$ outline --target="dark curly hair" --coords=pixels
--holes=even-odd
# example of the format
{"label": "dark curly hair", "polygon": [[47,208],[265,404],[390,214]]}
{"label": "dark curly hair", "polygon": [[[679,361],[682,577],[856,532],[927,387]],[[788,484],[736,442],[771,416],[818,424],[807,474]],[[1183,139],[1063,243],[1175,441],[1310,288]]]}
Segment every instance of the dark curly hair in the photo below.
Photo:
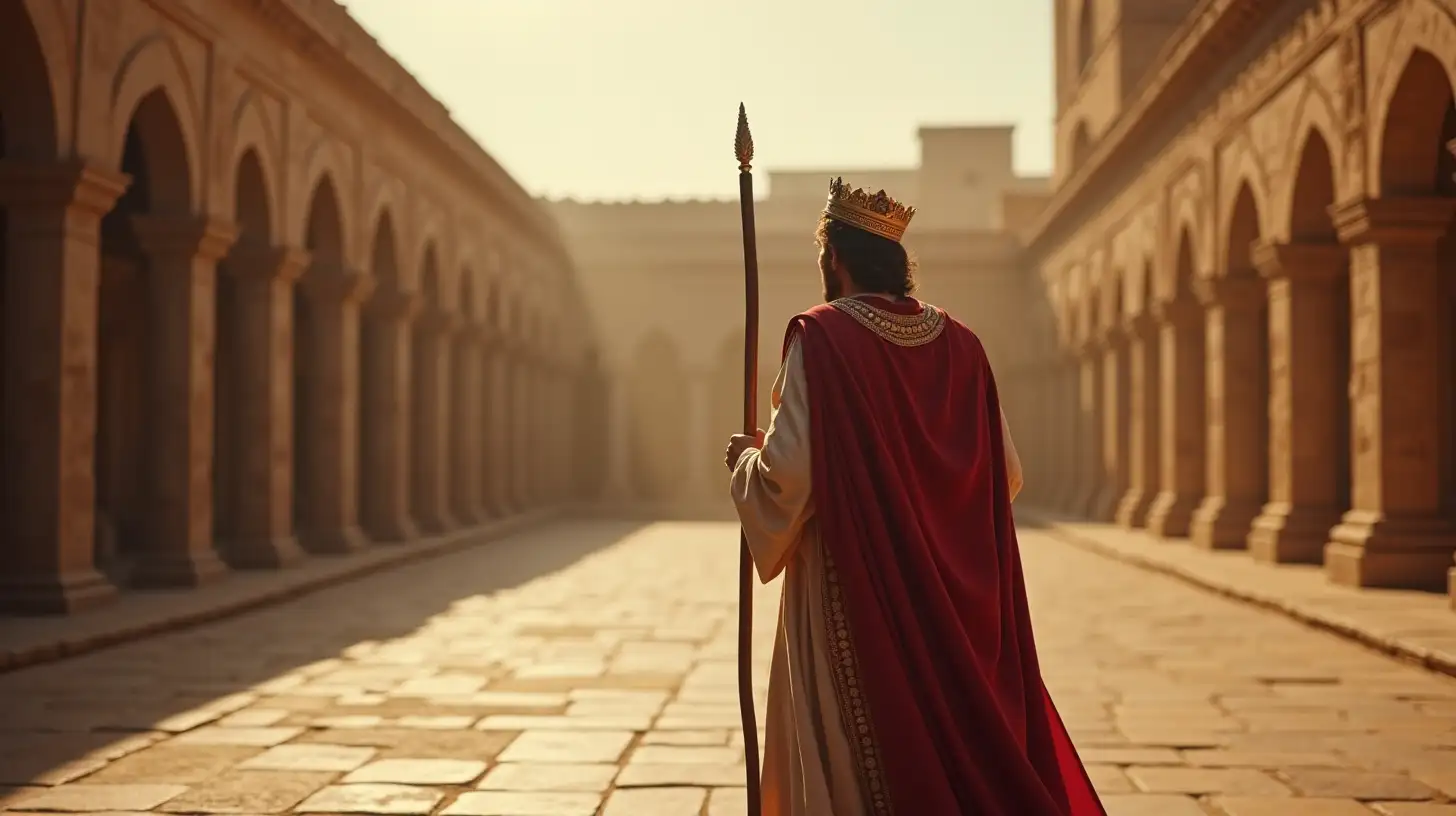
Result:
{"label": "dark curly hair", "polygon": [[912,295],[917,289],[916,275],[917,263],[900,243],[873,234],[823,215],[819,222],[815,237],[818,246],[832,248],[835,257],[844,267],[857,288],[867,293],[884,294],[905,297]]}

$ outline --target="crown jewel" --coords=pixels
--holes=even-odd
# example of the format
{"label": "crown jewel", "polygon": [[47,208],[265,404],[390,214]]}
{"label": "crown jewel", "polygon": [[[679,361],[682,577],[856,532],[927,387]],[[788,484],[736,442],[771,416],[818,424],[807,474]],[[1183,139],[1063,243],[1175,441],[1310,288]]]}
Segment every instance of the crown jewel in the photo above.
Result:
{"label": "crown jewel", "polygon": [[840,178],[833,178],[830,182],[828,197],[824,214],[831,218],[893,241],[899,242],[916,211],[915,207],[909,207],[893,199],[883,189],[873,194],[864,189],[850,187]]}

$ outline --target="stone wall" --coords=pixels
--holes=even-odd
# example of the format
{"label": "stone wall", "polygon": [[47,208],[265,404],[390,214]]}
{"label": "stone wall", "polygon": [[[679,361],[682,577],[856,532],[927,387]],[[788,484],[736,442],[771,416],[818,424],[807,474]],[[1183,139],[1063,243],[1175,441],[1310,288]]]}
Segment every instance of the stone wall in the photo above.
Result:
{"label": "stone wall", "polygon": [[1444,590],[1456,547],[1456,273],[1453,82],[1456,78],[1456,4],[1448,0],[1232,1],[1203,4],[1182,23],[1147,82],[1100,134],[1080,165],[1056,173],[1061,182],[1032,234],[1028,251],[1052,303],[1063,354],[1050,364],[1040,387],[1062,407],[1047,431],[1069,443],[1051,503],[1068,510],[1220,549],[1244,549],[1261,561],[1323,564],[1330,580],[1343,584]]}
{"label": "stone wall", "polygon": [[344,553],[379,541],[404,542],[567,501],[590,489],[586,420],[574,408],[599,386],[591,321],[553,220],[332,0],[219,0],[202,5],[174,0],[112,0],[100,3],[19,0],[0,4],[0,200],[2,206],[4,545],[0,550],[0,609],[60,613],[111,597],[118,587],[190,587],[234,569],[283,567],[310,553]]}

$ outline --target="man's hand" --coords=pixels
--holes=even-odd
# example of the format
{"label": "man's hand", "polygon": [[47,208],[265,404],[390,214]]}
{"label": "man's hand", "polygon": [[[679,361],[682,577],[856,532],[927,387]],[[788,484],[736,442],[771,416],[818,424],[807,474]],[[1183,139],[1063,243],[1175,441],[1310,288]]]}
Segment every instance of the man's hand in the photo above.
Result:
{"label": "man's hand", "polygon": [[765,432],[760,428],[754,436],[736,434],[731,437],[725,453],[725,464],[729,471],[733,469],[744,452],[750,449],[758,449],[762,447]]}

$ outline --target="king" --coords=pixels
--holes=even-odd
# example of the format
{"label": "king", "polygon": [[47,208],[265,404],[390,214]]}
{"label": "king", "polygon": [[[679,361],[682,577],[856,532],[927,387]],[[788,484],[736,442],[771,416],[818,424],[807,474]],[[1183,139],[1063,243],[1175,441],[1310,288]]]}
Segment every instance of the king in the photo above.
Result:
{"label": "king", "polygon": [[761,581],[785,576],[771,670],[762,787],[763,816],[1102,816],[1106,814],[1042,680],[1027,604],[1011,504],[1024,478],[986,354],[976,334],[944,311],[915,299],[915,265],[900,241],[916,211],[884,193],[852,188],[836,177],[816,230],[825,303],[795,316],[787,327],[768,431],[731,437],[726,452],[732,495]]}

